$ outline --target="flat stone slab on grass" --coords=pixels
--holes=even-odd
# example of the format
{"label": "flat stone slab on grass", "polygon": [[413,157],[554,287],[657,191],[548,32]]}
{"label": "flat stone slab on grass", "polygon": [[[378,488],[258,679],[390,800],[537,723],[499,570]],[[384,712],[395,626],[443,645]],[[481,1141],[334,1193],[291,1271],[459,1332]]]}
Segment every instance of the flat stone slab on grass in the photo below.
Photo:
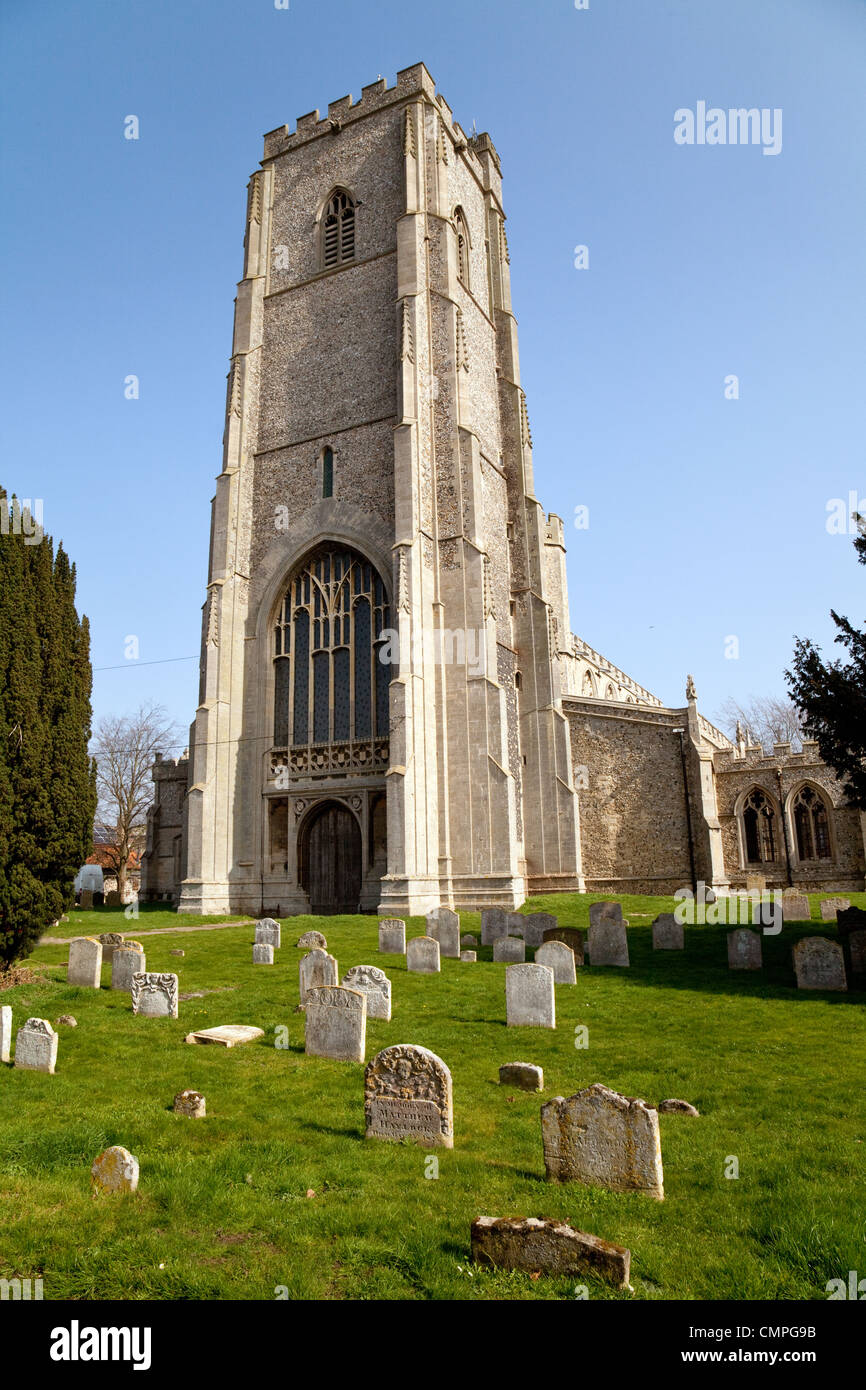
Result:
{"label": "flat stone slab on grass", "polygon": [[629,1288],[630,1253],[628,1249],[573,1228],[563,1222],[536,1218],[496,1218],[481,1216],[473,1221],[471,1229],[471,1250],[473,1261],[487,1267],[576,1276],[591,1275],[606,1280],[618,1288]]}
{"label": "flat stone slab on grass", "polygon": [[843,949],[838,942],[817,936],[804,938],[796,943],[792,952],[794,969],[799,990],[848,991]]}
{"label": "flat stone slab on grass", "polygon": [[542,1140],[547,1178],[558,1181],[575,1181],[620,1192],[639,1191],[661,1201],[664,1195],[658,1112],[641,1099],[627,1098],[598,1082],[569,1098],[556,1097],[541,1107]]}
{"label": "flat stone slab on grass", "polygon": [[426,1146],[453,1147],[452,1074],[442,1059],[428,1049],[417,1045],[399,1044],[382,1050],[365,1069],[365,1137],[394,1141],[409,1139]]}
{"label": "flat stone slab on grass", "polygon": [[184,1041],[189,1044],[211,1044],[229,1048],[253,1041],[264,1036],[264,1029],[248,1025],[221,1025],[189,1033]]}
{"label": "flat stone slab on grass", "polygon": [[509,1063],[499,1067],[499,1083],[504,1086],[512,1086],[525,1091],[538,1092],[543,1090],[543,1069],[537,1065],[520,1062]]}

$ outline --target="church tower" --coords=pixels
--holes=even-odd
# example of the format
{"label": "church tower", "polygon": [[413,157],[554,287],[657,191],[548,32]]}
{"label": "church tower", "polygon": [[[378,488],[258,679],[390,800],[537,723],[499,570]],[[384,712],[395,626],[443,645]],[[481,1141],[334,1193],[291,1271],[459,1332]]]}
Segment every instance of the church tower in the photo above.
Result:
{"label": "church tower", "polygon": [[465,136],[421,63],[363,89],[360,101],[347,97],[266,136],[262,165],[249,182],[243,279],[237,293],[222,466],[213,503],[207,599],[204,609],[199,704],[191,736],[181,911],[270,913],[370,911],[397,917],[436,907],[518,906],[530,892],[582,888],[579,822],[563,693],[574,654],[564,576],[562,525],[534,497],[530,428],[520,374],[498,156],[488,135]]}

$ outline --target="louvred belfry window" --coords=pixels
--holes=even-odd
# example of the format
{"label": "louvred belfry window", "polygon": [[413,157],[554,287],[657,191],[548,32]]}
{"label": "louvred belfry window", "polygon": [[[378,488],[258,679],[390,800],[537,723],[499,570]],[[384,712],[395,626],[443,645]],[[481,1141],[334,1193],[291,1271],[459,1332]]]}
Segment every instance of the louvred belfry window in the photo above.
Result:
{"label": "louvred belfry window", "polygon": [[355,204],[350,194],[345,191],[338,191],[332,196],[327,205],[323,221],[323,268],[330,269],[353,260],[355,256]]}
{"label": "louvred belfry window", "polygon": [[389,626],[389,608],[383,582],[376,568],[359,554],[343,547],[324,547],[317,551],[292,578],[280,608],[274,632],[274,744],[279,747],[342,743],[388,736],[388,695],[392,669],[378,659],[383,633]]}

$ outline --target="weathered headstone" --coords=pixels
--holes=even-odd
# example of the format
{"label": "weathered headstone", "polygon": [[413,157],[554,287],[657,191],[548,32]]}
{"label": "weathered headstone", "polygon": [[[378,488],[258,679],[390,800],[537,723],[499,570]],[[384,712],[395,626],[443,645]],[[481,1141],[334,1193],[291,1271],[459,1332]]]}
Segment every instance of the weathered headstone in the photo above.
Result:
{"label": "weathered headstone", "polygon": [[93,937],[74,938],[70,943],[67,973],[67,984],[93,988],[99,988],[101,983],[102,945],[98,939]]}
{"label": "weathered headstone", "polygon": [[296,944],[298,948],[327,950],[327,940],[321,932],[314,930],[309,930],[301,935]]}
{"label": "weathered headstone", "polygon": [[524,938],[527,946],[534,948],[543,944],[546,931],[556,929],[557,925],[557,919],[554,915],[546,913],[523,914]]}
{"label": "weathered headstone", "polygon": [[820,905],[822,920],[829,921],[836,921],[837,917],[837,912],[850,910],[851,904],[849,899],[841,897],[834,897],[821,900]]}
{"label": "weathered headstone", "polygon": [[281,927],[279,922],[271,918],[264,918],[256,922],[255,929],[255,944],[269,944],[275,949],[281,949]]}
{"label": "weathered headstone", "polygon": [[543,944],[536,949],[534,959],[536,964],[547,965],[553,970],[555,984],[576,984],[576,971],[574,953],[564,942],[552,941]]}
{"label": "weathered headstone", "polygon": [[561,1221],[536,1218],[495,1218],[481,1216],[473,1221],[471,1229],[471,1251],[473,1261],[484,1267],[530,1271],[534,1276],[539,1272],[560,1276],[593,1276],[603,1279],[618,1288],[629,1288],[630,1253],[628,1249],[572,1227]]}
{"label": "weathered headstone", "polygon": [[253,944],[253,963],[274,965],[274,947],[271,943],[259,942]]}
{"label": "weathered headstone", "polygon": [[134,1014],[149,1017],[178,1017],[178,975],[166,972],[141,972],[133,974],[131,982],[131,995]]}
{"label": "weathered headstone", "polygon": [[75,1017],[71,1015],[63,1014],[58,1017],[55,1021],[55,1026],[66,1026],[74,1028],[78,1026]]}
{"label": "weathered headstone", "polygon": [[188,1044],[213,1045],[222,1046],[228,1048],[254,1041],[264,1036],[264,1029],[249,1025],[222,1025],[189,1033],[184,1040]]}
{"label": "weathered headstone", "polygon": [[684,950],[684,928],[682,924],[678,923],[674,914],[670,913],[665,913],[657,915],[652,925],[652,942],[654,950]]}
{"label": "weathered headstone", "polygon": [[512,1086],[525,1091],[538,1092],[543,1091],[543,1069],[536,1065],[520,1062],[504,1064],[499,1068],[499,1081],[501,1085]]}
{"label": "weathered headstone", "polygon": [[379,944],[379,952],[387,954],[406,954],[406,929],[405,922],[401,919],[380,919],[378,924]]}
{"label": "weathered headstone", "polygon": [[555,1028],[555,1007],[554,974],[548,965],[529,963],[509,965],[506,970],[506,1002],[507,1026],[529,1026]]}
{"label": "weathered headstone", "polygon": [[203,1094],[195,1090],[186,1090],[175,1095],[173,1105],[173,1112],[190,1118],[206,1118],[206,1100]]}
{"label": "weathered headstone", "polygon": [[100,934],[98,938],[102,944],[103,948],[103,964],[111,966],[114,950],[123,943],[124,939],[123,934],[114,932]]}
{"label": "weathered headstone", "polygon": [[605,902],[592,903],[589,908],[590,926],[596,925],[604,922],[621,924],[624,920],[620,902]]}
{"label": "weathered headstone", "polygon": [[798,989],[832,991],[846,991],[848,987],[842,946],[837,942],[818,936],[803,938],[793,946],[793,962]]}
{"label": "weathered headstone", "polygon": [[176,957],[185,957],[185,952],[183,949],[179,949],[175,948],[170,950],[169,955]]}
{"label": "weathered headstone", "polygon": [[319,948],[314,948],[299,962],[299,989],[301,1005],[305,1005],[308,993],[313,988],[338,985],[338,964],[336,958]]}
{"label": "weathered headstone", "polygon": [[80,910],[93,910],[93,890],[82,890],[80,894]]}
{"label": "weathered headstone", "polygon": [[866,910],[856,907],[850,907],[837,913],[836,922],[838,934],[841,938],[854,931],[866,930]]}
{"label": "weathered headstone", "polygon": [[365,1072],[365,1137],[399,1141],[407,1137],[426,1146],[453,1147],[452,1079],[449,1069],[437,1055],[423,1047],[399,1043],[383,1050],[368,1065]]}
{"label": "weathered headstone", "polygon": [[144,949],[140,942],[129,941],[120,943],[115,949],[112,957],[111,988],[131,993],[133,975],[146,972],[146,957]]}
{"label": "weathered headstone", "polygon": [[310,988],[306,999],[305,1050],[307,1054],[336,1060],[363,1061],[365,1057],[367,1004],[367,997],[364,992],[335,985]]}
{"label": "weathered headstone", "polygon": [[14,1064],[16,1068],[27,1069],[54,1074],[58,1049],[58,1036],[48,1020],[32,1016],[17,1032]]}
{"label": "weathered headstone", "polygon": [[605,919],[590,925],[588,936],[588,948],[591,967],[605,966],[629,967],[630,963],[626,929],[623,922],[610,919]]}
{"label": "weathered headstone", "polygon": [[482,945],[491,945],[500,937],[506,935],[507,927],[507,914],[504,909],[498,907],[482,909],[481,914],[481,939]]}
{"label": "weathered headstone", "polygon": [[783,921],[808,921],[810,917],[810,904],[807,894],[796,892],[783,892],[782,899]]}
{"label": "weathered headstone", "polygon": [[466,963],[475,963],[477,960],[477,952],[473,950],[462,950],[460,954],[460,960]]}
{"label": "weathered headstone", "polygon": [[478,940],[473,934],[462,934],[460,938],[460,944],[461,948],[476,948],[478,945]]}
{"label": "weathered headstone", "polygon": [[523,938],[509,935],[495,940],[493,948],[493,962],[501,962],[522,963],[525,959],[525,943]]}
{"label": "weathered headstone", "polygon": [[848,933],[847,938],[849,957],[849,967],[852,976],[858,979],[866,976],[866,929],[858,929]]}
{"label": "weathered headstone", "polygon": [[414,973],[437,973],[441,970],[440,961],[440,949],[439,942],[430,937],[425,936],[411,939],[407,945],[406,957],[407,963],[407,971]]}
{"label": "weathered headstone", "polygon": [[544,942],[553,941],[561,941],[573,950],[576,967],[584,965],[584,932],[577,928],[559,927],[548,929],[544,932]]}
{"label": "weathered headstone", "polygon": [[121,1146],[111,1146],[96,1158],[91,1169],[92,1186],[96,1191],[108,1193],[121,1192],[133,1193],[137,1190],[139,1179],[139,1164],[137,1159],[127,1150]]}
{"label": "weathered headstone", "polygon": [[547,1178],[559,1181],[576,1181],[617,1191],[641,1191],[659,1200],[663,1198],[663,1179],[658,1112],[642,1100],[625,1097],[603,1085],[597,1083],[566,1099],[559,1096],[542,1106],[541,1115],[544,1156]]}
{"label": "weathered headstone", "polygon": [[12,1027],[12,1007],[4,1004],[0,1009],[0,1062],[8,1063],[11,1059]]}
{"label": "weathered headstone", "polygon": [[439,942],[441,957],[458,959],[460,952],[460,924],[458,914],[445,907],[440,907],[433,913],[427,913],[427,934]]}
{"label": "weathered headstone", "polygon": [[510,912],[506,914],[506,935],[520,939],[525,941],[525,927],[526,919],[524,915],[518,912]]}
{"label": "weathered headstone", "polygon": [[727,940],[728,965],[730,969],[757,970],[761,968],[762,960],[761,938],[759,934],[746,927],[742,927],[728,933]]}
{"label": "weathered headstone", "polygon": [[109,890],[105,895],[104,903],[107,908],[118,908],[122,906],[122,899],[119,890]]}
{"label": "weathered headstone", "polygon": [[349,969],[342,979],[343,988],[359,990],[365,994],[367,999],[367,1017],[390,1022],[391,1016],[391,982],[380,968],[368,965],[358,965]]}
{"label": "weathered headstone", "polygon": [[691,1104],[681,1099],[673,1098],[669,1098],[661,1101],[657,1108],[659,1114],[665,1113],[687,1115],[687,1116],[698,1117],[700,1112]]}

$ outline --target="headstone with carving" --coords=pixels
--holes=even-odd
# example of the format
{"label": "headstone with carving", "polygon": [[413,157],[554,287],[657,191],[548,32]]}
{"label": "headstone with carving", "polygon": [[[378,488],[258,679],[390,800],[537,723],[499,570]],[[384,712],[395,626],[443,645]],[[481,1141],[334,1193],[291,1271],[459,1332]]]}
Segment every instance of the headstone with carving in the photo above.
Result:
{"label": "headstone with carving", "polygon": [[542,964],[519,963],[506,967],[506,1002],[507,1026],[523,1026],[555,1028],[555,1005],[554,976],[551,968]]}
{"label": "headstone with carving", "polygon": [[174,1114],[179,1114],[189,1118],[206,1118],[206,1100],[203,1094],[195,1090],[186,1090],[175,1095],[173,1105]]}
{"label": "headstone with carving", "polygon": [[366,1040],[367,995],[362,991],[333,985],[310,988],[306,996],[305,1052],[309,1055],[337,1060],[364,1061]]}
{"label": "headstone with carving", "polygon": [[391,1016],[391,982],[380,968],[364,964],[351,967],[344,976],[342,982],[344,988],[359,990],[365,994],[367,999],[367,1017],[390,1022]]}
{"label": "headstone with carving", "polygon": [[641,1191],[661,1201],[664,1195],[658,1112],[641,1100],[625,1097],[603,1085],[597,1083],[568,1098],[557,1097],[541,1107],[542,1134],[546,1174],[550,1180],[575,1181],[616,1191]]}
{"label": "headstone with carving", "polygon": [[67,984],[83,987],[100,988],[101,979],[102,955],[103,950],[101,942],[96,937],[80,937],[70,941],[67,974]]}
{"label": "headstone with carving", "polygon": [[281,946],[281,928],[279,922],[272,918],[262,918],[255,924],[255,944],[267,944],[278,950]]}
{"label": "headstone with carving", "polygon": [[760,934],[748,928],[742,927],[728,933],[727,940],[728,963],[729,969],[758,970],[762,965],[762,951]]}
{"label": "headstone with carving", "polygon": [[453,1148],[453,1122],[452,1081],[449,1069],[437,1055],[423,1047],[399,1043],[383,1050],[368,1065],[365,1072],[365,1137],[398,1141],[408,1138],[425,1146]]}
{"label": "headstone with carving", "polygon": [[257,942],[253,946],[253,963],[274,965],[274,947],[271,943]]}
{"label": "headstone with carving", "polygon": [[843,950],[841,945],[824,937],[805,937],[794,945],[792,955],[798,990],[848,991]]}
{"label": "headstone with carving", "polygon": [[406,928],[405,921],[401,919],[380,919],[378,924],[379,942],[379,953],[404,955],[406,951]]}
{"label": "headstone with carving", "polygon": [[55,1072],[58,1048],[58,1036],[48,1020],[32,1016],[17,1032],[14,1064],[16,1068],[33,1070],[51,1074]]}
{"label": "headstone with carving", "polygon": [[149,1017],[178,1017],[178,975],[167,972],[141,972],[133,975],[131,982],[131,995],[134,1014]]}
{"label": "headstone with carving", "polygon": [[309,991],[314,988],[338,985],[338,964],[336,958],[319,948],[314,948],[301,959],[299,966],[299,989],[301,1005],[305,1005]]}

